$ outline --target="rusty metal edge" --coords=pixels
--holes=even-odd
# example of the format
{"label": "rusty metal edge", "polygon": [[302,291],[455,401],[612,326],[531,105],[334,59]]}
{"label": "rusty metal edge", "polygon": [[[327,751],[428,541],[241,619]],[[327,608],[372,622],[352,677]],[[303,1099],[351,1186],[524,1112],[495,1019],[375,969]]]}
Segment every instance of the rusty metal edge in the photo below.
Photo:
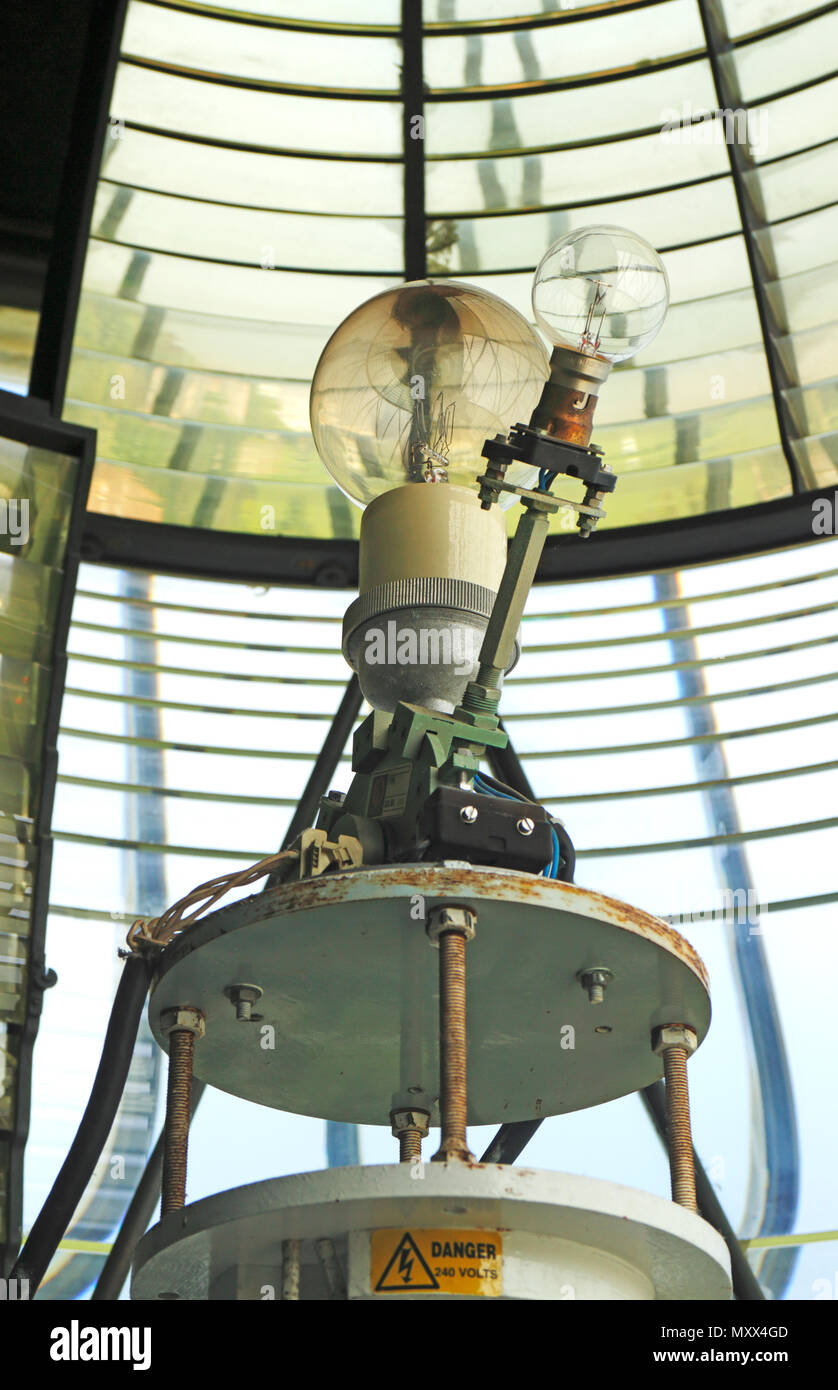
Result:
{"label": "rusty metal edge", "polygon": [[[581,886],[542,878],[517,870],[438,864],[419,864],[378,866],[285,883],[237,901],[206,916],[175,938],[160,955],[151,990],[178,961],[218,936],[284,913],[292,914],[354,897],[348,890],[362,876],[372,890],[401,886],[413,893],[440,898],[453,894],[467,899],[472,895],[520,901],[530,899],[548,907],[552,897],[557,905],[572,910],[572,900],[583,901],[600,910],[598,919],[648,940],[675,956],[692,971],[709,994],[708,970],[691,944],[667,922],[633,906]],[[371,891],[370,897],[384,896],[384,892]]]}

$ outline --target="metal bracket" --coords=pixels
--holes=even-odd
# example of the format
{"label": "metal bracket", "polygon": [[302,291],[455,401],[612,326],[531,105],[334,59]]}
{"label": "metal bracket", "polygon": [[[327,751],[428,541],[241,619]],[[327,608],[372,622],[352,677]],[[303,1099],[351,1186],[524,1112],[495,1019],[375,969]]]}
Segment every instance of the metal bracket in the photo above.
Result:
{"label": "metal bracket", "polygon": [[298,878],[303,879],[319,876],[333,866],[338,870],[361,867],[363,861],[363,852],[361,842],[353,836],[339,835],[336,842],[330,841],[326,829],[309,828],[303,831],[299,838],[300,856],[298,866]]}
{"label": "metal bracket", "polygon": [[[490,461],[487,470],[478,480],[480,487],[479,496],[483,510],[488,510],[503,490],[516,493],[525,505],[547,511],[556,511],[563,505],[572,507],[579,515],[578,526],[582,536],[588,536],[604,513],[598,504],[607,493],[614,492],[616,478],[609,466],[600,462],[602,451],[597,445],[581,447],[544,432],[519,423],[512,427],[507,436],[499,435],[485,443],[481,454]],[[586,484],[583,502],[579,505],[567,499],[552,499],[553,505],[547,504],[547,491],[520,488],[504,483],[506,470],[514,461],[554,475],[561,474],[578,479]]]}

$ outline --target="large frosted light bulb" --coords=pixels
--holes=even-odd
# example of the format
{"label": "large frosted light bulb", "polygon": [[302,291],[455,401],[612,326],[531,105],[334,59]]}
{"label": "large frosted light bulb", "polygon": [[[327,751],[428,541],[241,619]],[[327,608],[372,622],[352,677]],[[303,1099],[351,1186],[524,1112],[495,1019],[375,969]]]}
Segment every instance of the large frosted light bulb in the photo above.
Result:
{"label": "large frosted light bulb", "polygon": [[548,338],[556,345],[610,363],[628,359],[653,339],[664,320],[669,300],[669,282],[663,262],[657,252],[641,237],[616,226],[594,226],[569,233],[552,244],[535,271],[532,298],[535,319]]}
{"label": "large frosted light bulb", "polygon": [[541,340],[522,316],[497,296],[474,287],[446,280],[426,280],[404,284],[373,297],[346,318],[325,346],[315,371],[310,398],[311,427],[318,453],[340,489],[362,507],[384,492],[407,483],[448,482],[473,489],[485,438],[506,430],[517,418],[529,418],[550,370]]}

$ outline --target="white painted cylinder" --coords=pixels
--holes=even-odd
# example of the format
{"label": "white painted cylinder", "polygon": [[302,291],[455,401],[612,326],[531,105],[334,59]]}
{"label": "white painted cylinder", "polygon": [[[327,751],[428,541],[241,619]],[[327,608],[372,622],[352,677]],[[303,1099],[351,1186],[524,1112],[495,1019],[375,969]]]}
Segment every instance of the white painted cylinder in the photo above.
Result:
{"label": "white painted cylinder", "polygon": [[165,1217],[141,1239],[135,1255],[132,1298],[147,1300],[162,1296],[192,1300],[281,1298],[284,1252],[292,1241],[299,1252],[299,1298],[392,1301],[495,1297],[518,1300],[729,1300],[731,1292],[729,1257],[722,1237],[699,1216],[660,1197],[601,1180],[494,1164],[394,1163],[390,1165],[338,1168],[256,1183],[201,1200]]}
{"label": "white painted cylinder", "polygon": [[432,578],[463,580],[496,592],[505,566],[507,543],[503,514],[496,506],[485,512],[481,507],[476,490],[443,483],[411,483],[387,492],[374,499],[364,511],[360,534],[359,591],[362,595],[380,586],[407,579]]}

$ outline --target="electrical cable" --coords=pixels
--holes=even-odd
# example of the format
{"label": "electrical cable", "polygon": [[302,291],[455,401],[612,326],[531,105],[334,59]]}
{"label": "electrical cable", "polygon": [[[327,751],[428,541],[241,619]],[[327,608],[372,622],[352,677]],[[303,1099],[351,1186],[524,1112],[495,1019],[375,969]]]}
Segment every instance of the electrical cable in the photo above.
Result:
{"label": "electrical cable", "polygon": [[[129,1274],[135,1248],[151,1222],[155,1208],[160,1199],[164,1150],[164,1134],[161,1132],[146,1161],[146,1165],[117,1232],[111,1249],[103,1265],[91,1296],[91,1301],[114,1301],[118,1299]],[[205,1088],[205,1083],[194,1077],[192,1085],[190,1108],[190,1121],[192,1120]]]}
{"label": "electrical cable", "polygon": [[501,1126],[480,1159],[481,1163],[513,1164],[543,1122],[540,1118],[528,1121],[508,1122]]}
{"label": "electrical cable", "polygon": [[126,959],[114,1000],[99,1064],[88,1102],[69,1152],[46,1200],[33,1225],[11,1272],[12,1279],[28,1280],[32,1295],[37,1290],[91,1178],[114,1122],[126,1082],[153,969],[152,959],[146,953],[134,953]]}
{"label": "electrical cable", "polygon": [[496,790],[510,799],[514,799],[533,804],[538,804],[533,797],[528,796],[516,790],[508,784],[485,772],[479,772],[474,776],[490,788]]}
{"label": "electrical cable", "polygon": [[[288,867],[291,861],[300,859],[300,850],[284,850],[267,857],[243,870],[221,875],[194,888],[159,916],[148,919],[138,918],[127,933],[127,944],[133,952],[152,945],[162,947],[168,944],[176,935],[190,927],[222,897],[237,887],[247,886],[262,877]],[[193,907],[194,911],[184,916],[187,907]]]}

